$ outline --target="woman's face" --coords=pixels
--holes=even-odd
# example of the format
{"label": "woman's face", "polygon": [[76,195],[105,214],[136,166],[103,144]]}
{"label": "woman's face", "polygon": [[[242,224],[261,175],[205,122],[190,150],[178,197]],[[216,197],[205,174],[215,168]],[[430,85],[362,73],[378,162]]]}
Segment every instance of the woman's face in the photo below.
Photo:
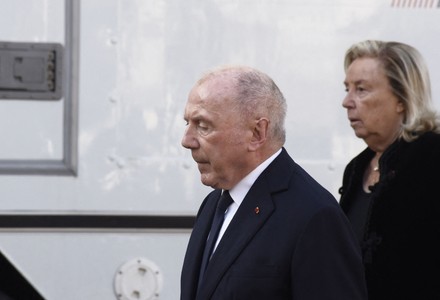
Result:
{"label": "woman's face", "polygon": [[362,138],[367,144],[371,148],[375,151],[383,151],[397,138],[400,132],[404,116],[404,108],[403,104],[393,93],[389,81],[381,64],[378,59],[367,57],[355,59],[346,70],[346,77],[344,82],[347,94],[342,103],[343,107],[347,109],[347,113],[350,124],[354,130],[357,137]]}

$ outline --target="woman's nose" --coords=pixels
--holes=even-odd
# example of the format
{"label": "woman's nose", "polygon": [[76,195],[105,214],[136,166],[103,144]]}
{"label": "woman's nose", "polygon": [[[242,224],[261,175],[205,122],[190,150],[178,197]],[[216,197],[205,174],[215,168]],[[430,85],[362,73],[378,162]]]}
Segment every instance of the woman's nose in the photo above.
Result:
{"label": "woman's nose", "polygon": [[352,107],[354,102],[353,101],[351,93],[348,91],[347,91],[345,96],[342,102],[342,106],[345,108],[349,108]]}

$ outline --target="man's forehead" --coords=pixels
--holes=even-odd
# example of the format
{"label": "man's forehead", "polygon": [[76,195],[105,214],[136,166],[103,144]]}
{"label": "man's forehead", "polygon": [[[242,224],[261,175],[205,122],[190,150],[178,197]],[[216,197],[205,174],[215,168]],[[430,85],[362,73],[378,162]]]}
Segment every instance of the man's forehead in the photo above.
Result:
{"label": "man's forehead", "polygon": [[209,99],[218,100],[222,98],[225,98],[230,91],[230,82],[227,78],[221,77],[215,77],[207,80],[201,83],[196,89],[196,91],[201,100],[205,100]]}
{"label": "man's forehead", "polygon": [[198,98],[203,101],[204,100],[208,99],[210,94],[211,94],[211,90],[209,85],[207,84],[203,84],[199,86],[198,86],[196,90],[195,89],[195,93],[197,93]]}
{"label": "man's forehead", "polygon": [[191,93],[190,98],[186,106],[185,113],[188,118],[203,119],[211,119],[216,118],[222,114],[226,113],[227,109],[224,104],[224,98],[218,90],[213,90],[206,87],[201,86],[194,89]]}

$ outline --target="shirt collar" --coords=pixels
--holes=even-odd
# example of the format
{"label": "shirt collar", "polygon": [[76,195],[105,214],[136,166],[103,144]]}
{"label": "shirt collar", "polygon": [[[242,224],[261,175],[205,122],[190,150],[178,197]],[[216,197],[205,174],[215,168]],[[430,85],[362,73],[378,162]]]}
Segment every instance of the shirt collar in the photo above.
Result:
{"label": "shirt collar", "polygon": [[235,186],[229,191],[229,192],[235,203],[239,206],[242,202],[244,198],[254,183],[261,174],[276,157],[280,154],[282,149],[279,150],[263,162],[245,177]]}

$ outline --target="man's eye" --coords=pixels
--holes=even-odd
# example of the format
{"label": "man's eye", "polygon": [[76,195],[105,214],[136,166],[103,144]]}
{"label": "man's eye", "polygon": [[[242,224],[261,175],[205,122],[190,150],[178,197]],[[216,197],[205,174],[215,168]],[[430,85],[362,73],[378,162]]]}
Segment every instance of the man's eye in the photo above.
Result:
{"label": "man's eye", "polygon": [[203,124],[199,124],[198,123],[197,128],[200,134],[204,135],[208,133],[209,131],[209,127],[207,125]]}

